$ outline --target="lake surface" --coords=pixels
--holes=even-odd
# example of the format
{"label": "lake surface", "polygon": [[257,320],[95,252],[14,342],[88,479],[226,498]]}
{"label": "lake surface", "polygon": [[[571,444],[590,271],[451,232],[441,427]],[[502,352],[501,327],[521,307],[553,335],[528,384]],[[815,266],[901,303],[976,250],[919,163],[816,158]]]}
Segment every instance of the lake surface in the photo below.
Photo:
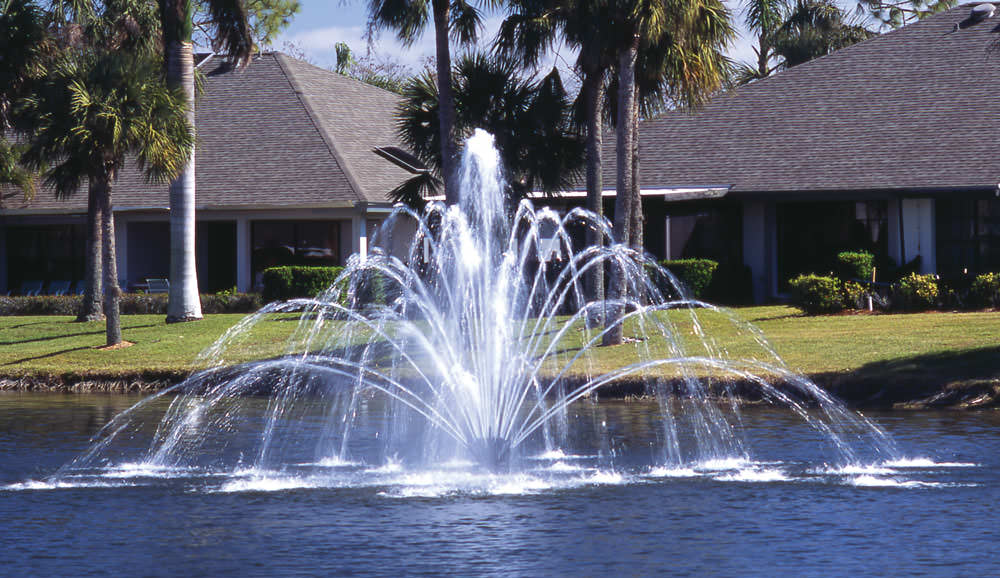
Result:
{"label": "lake surface", "polygon": [[[65,395],[0,393],[0,523],[4,554],[0,575],[77,576],[118,575],[142,576],[399,575],[620,575],[769,576],[1000,575],[998,504],[1000,500],[1000,412],[910,412],[869,415],[896,441],[901,457],[847,467],[830,462],[815,432],[785,410],[746,408],[741,415],[751,441],[747,458],[665,467],[649,455],[650,439],[655,436],[655,411],[646,403],[603,402],[584,406],[576,413],[610,431],[607,453],[578,456],[571,447],[530,458],[513,474],[493,475],[458,464],[412,470],[392,456],[371,456],[352,462],[312,455],[306,442],[298,465],[272,470],[191,465],[157,469],[142,464],[140,458],[169,400],[148,405],[137,417],[146,424],[111,454],[125,456],[86,471],[59,470],[88,448],[90,436],[140,398],[110,395]],[[375,437],[383,425],[372,418],[358,435]],[[239,454],[239,436],[254,434],[236,431],[236,441],[217,450]]]}

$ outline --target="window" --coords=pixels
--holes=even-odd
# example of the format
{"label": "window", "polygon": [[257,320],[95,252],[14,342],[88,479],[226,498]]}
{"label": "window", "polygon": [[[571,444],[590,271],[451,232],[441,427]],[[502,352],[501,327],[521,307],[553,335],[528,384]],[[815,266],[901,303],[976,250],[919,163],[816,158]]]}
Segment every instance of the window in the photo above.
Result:
{"label": "window", "polygon": [[1000,199],[977,199],[947,200],[939,199],[936,203],[937,264],[939,272],[945,275],[972,274],[1000,271]]}
{"label": "window", "polygon": [[259,281],[260,274],[266,268],[282,265],[331,266],[340,265],[340,223],[335,221],[256,221],[252,223],[252,265],[255,280]]}
{"label": "window", "polygon": [[7,271],[8,287],[16,289],[25,281],[74,281],[82,279],[84,274],[86,242],[86,227],[82,225],[57,225],[11,226],[6,227]]}

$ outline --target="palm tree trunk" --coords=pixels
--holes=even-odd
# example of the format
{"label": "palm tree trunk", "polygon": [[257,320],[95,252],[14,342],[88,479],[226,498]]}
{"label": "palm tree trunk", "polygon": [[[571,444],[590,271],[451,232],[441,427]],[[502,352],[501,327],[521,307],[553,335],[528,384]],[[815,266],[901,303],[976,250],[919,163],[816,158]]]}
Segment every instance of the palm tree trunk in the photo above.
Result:
{"label": "palm tree trunk", "polygon": [[770,72],[769,64],[771,50],[769,38],[770,34],[761,33],[758,38],[758,78],[762,79],[767,77]]}
{"label": "palm tree trunk", "polygon": [[76,321],[80,322],[101,320],[104,316],[102,305],[102,223],[102,218],[101,201],[96,180],[90,180],[88,193],[87,238],[86,244],[85,285],[82,303]]}
{"label": "palm tree trunk", "polygon": [[[582,88],[585,103],[586,125],[586,183],[587,191],[585,205],[586,209],[599,216],[603,216],[602,181],[602,110],[604,87],[603,76],[599,70],[592,69],[585,77]],[[598,266],[593,268],[585,277],[585,290],[588,301],[604,301],[604,270],[603,262]],[[602,231],[587,228],[586,233],[586,247],[603,245],[604,240]]]}
{"label": "palm tree trunk", "polygon": [[103,271],[104,275],[104,308],[106,319],[106,346],[116,345],[122,342],[119,307],[120,293],[117,277],[114,222],[113,209],[111,199],[111,186],[114,176],[112,171],[106,173],[96,178],[101,214]]}
{"label": "palm tree trunk", "polygon": [[[184,170],[170,185],[170,286],[168,300],[167,323],[202,319],[197,278],[195,244],[195,155],[193,149],[189,161]],[[165,36],[169,30],[176,31],[166,40],[167,84],[172,88],[181,88],[188,99],[187,115],[190,126],[194,127],[195,120],[194,103],[194,67],[189,28],[190,24],[186,22],[175,22],[170,26],[164,26]],[[169,0],[163,3],[164,21],[168,18],[191,18],[186,5],[190,0]]]}
{"label": "palm tree trunk", "polygon": [[454,130],[456,112],[451,80],[451,64],[449,40],[449,0],[433,0],[433,4],[436,50],[437,81],[439,96],[439,127],[441,138],[441,168],[445,191],[445,197],[447,205],[457,205],[459,200],[457,165],[458,161]]}
{"label": "palm tree trunk", "polygon": [[631,120],[632,128],[632,158],[631,167],[632,179],[630,192],[632,213],[631,212],[630,235],[631,247],[640,253],[644,252],[644,219],[641,195],[641,186],[639,178],[639,121],[640,117],[639,110],[639,88],[636,84],[633,99],[633,107]]}
{"label": "palm tree trunk", "polygon": [[[627,246],[631,245],[631,227],[633,215],[633,150],[634,130],[633,119],[635,104],[635,65],[637,57],[639,37],[636,35],[619,57],[618,68],[619,79],[616,136],[617,171],[614,223],[615,242]],[[610,277],[607,297],[614,302],[625,297],[625,275],[622,265],[612,260],[610,268]],[[607,331],[603,338],[604,345],[620,344],[624,338],[621,324]],[[616,303],[610,308],[606,324],[608,328],[623,316],[622,307]]]}

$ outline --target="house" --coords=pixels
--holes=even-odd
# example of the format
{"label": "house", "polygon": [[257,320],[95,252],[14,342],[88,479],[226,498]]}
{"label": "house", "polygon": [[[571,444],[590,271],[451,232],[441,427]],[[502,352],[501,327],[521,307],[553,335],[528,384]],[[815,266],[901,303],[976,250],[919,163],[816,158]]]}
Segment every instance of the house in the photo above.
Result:
{"label": "house", "polygon": [[[257,55],[245,69],[234,70],[221,58],[199,55],[197,66],[205,78],[196,104],[197,140],[196,158],[197,262],[201,291],[208,292],[237,287],[244,292],[258,284],[261,270],[277,264],[340,265],[353,253],[366,253],[369,234],[392,209],[386,194],[412,174],[392,153],[395,143],[394,114],[399,96],[276,52]],[[0,293],[17,289],[26,281],[78,280],[83,277],[87,194],[83,191],[67,200],[57,200],[51,190],[42,189],[26,204],[17,192],[6,190],[0,214]],[[149,278],[166,277],[169,270],[169,209],[167,185],[147,185],[131,163],[122,173],[113,190],[119,276],[132,287]]]}
{"label": "house", "polygon": [[[763,301],[784,293],[788,279],[802,272],[828,272],[837,251],[868,249],[899,264],[910,263],[921,271],[950,275],[1000,270],[1000,156],[996,155],[1000,131],[1000,9],[976,19],[972,5],[963,5],[720,95],[696,113],[673,111],[640,123],[640,180],[646,217],[646,247],[659,257],[706,257],[750,267],[755,300]],[[614,138],[605,138],[604,188],[615,184]]]}

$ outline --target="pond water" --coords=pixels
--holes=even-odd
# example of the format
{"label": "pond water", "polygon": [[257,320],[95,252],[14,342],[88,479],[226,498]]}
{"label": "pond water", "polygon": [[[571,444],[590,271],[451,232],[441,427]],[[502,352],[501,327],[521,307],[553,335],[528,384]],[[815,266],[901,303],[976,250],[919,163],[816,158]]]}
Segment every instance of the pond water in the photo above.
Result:
{"label": "pond water", "polygon": [[[158,470],[120,462],[92,471],[54,473],[88,448],[88,439],[117,414],[140,399],[129,396],[22,394],[0,394],[0,529],[4,537],[2,575],[102,575],[185,576],[470,574],[474,575],[656,574],[732,576],[763,575],[1000,575],[996,506],[1000,501],[1000,412],[907,412],[869,415],[894,439],[905,459],[847,468],[828,465],[817,433],[787,411],[768,408],[745,408],[741,416],[752,443],[746,459],[669,468],[650,466],[649,446],[656,430],[654,408],[644,402],[579,403],[572,413],[581,423],[598,424],[607,434],[601,455],[575,455],[572,448],[561,448],[510,474],[488,474],[456,464],[444,464],[436,471],[411,471],[397,457],[369,455],[355,461],[319,460],[304,442],[299,463],[279,470],[215,470],[210,465]],[[120,455],[142,454],[169,400],[144,407],[146,428],[121,443]],[[384,424],[365,420],[359,438],[376,437]],[[239,439],[218,451],[239,452]],[[307,419],[296,435],[309,437]]]}

